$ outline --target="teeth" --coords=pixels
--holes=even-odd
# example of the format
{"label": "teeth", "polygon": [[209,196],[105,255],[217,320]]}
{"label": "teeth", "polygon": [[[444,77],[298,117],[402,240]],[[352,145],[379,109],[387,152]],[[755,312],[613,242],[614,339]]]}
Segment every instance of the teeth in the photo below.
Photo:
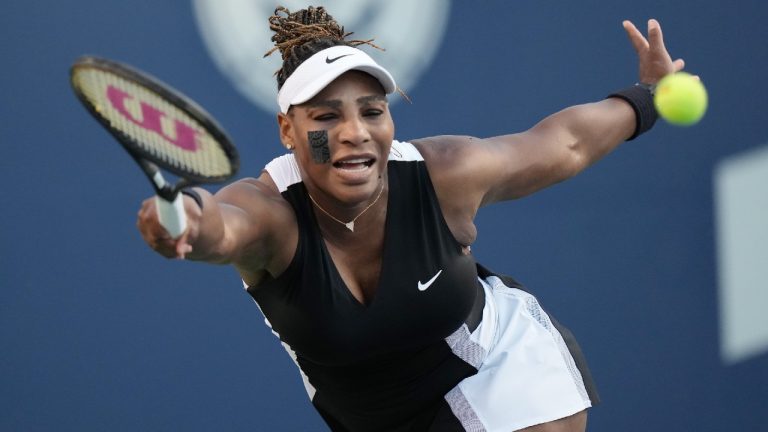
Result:
{"label": "teeth", "polygon": [[368,167],[367,165],[358,163],[359,164],[342,164],[341,169],[349,171],[359,171],[367,169]]}
{"label": "teeth", "polygon": [[358,164],[365,163],[369,160],[367,159],[355,159],[351,160],[343,161],[339,162],[342,164]]}

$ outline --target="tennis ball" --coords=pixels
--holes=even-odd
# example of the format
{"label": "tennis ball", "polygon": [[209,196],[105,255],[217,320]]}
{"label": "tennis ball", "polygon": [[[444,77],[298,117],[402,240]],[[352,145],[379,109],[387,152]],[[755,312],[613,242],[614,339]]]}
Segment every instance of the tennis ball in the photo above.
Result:
{"label": "tennis ball", "polygon": [[654,104],[659,115],[671,124],[679,126],[689,126],[698,122],[703,116],[707,108],[708,100],[707,91],[699,79],[685,72],[677,72],[666,76],[659,81],[655,89]]}

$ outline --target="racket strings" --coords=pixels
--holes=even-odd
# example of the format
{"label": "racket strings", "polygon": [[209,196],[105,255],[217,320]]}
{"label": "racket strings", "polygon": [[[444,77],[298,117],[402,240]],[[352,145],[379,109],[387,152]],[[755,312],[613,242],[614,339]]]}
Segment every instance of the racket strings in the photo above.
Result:
{"label": "racket strings", "polygon": [[76,71],[73,79],[84,96],[104,120],[108,121],[112,128],[128,138],[144,156],[149,155],[167,168],[173,169],[203,177],[214,178],[229,176],[234,172],[230,159],[217,141],[198,121],[151,90],[104,70],[98,69],[81,68]]}

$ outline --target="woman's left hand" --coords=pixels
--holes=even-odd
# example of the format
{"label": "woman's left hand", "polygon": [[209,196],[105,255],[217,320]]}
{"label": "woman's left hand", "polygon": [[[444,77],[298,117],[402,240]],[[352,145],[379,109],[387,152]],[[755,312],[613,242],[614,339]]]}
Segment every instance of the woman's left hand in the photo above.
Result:
{"label": "woman's left hand", "polygon": [[682,70],[685,64],[682,58],[673,61],[664,44],[663,36],[661,27],[658,21],[652,18],[648,22],[648,38],[646,39],[633,23],[627,20],[623,21],[623,26],[634,48],[638,55],[639,65],[639,82],[646,84],[656,84],[660,79],[669,74]]}

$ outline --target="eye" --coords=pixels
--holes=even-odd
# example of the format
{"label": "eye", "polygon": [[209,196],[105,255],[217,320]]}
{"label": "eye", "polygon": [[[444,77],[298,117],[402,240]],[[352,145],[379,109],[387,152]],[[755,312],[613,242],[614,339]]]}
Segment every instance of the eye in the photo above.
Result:
{"label": "eye", "polygon": [[364,110],[363,115],[367,117],[374,117],[379,116],[383,114],[383,110],[377,109],[368,109]]}
{"label": "eye", "polygon": [[324,114],[320,114],[313,117],[313,120],[318,121],[329,121],[337,118],[337,115],[333,113],[322,113]]}

